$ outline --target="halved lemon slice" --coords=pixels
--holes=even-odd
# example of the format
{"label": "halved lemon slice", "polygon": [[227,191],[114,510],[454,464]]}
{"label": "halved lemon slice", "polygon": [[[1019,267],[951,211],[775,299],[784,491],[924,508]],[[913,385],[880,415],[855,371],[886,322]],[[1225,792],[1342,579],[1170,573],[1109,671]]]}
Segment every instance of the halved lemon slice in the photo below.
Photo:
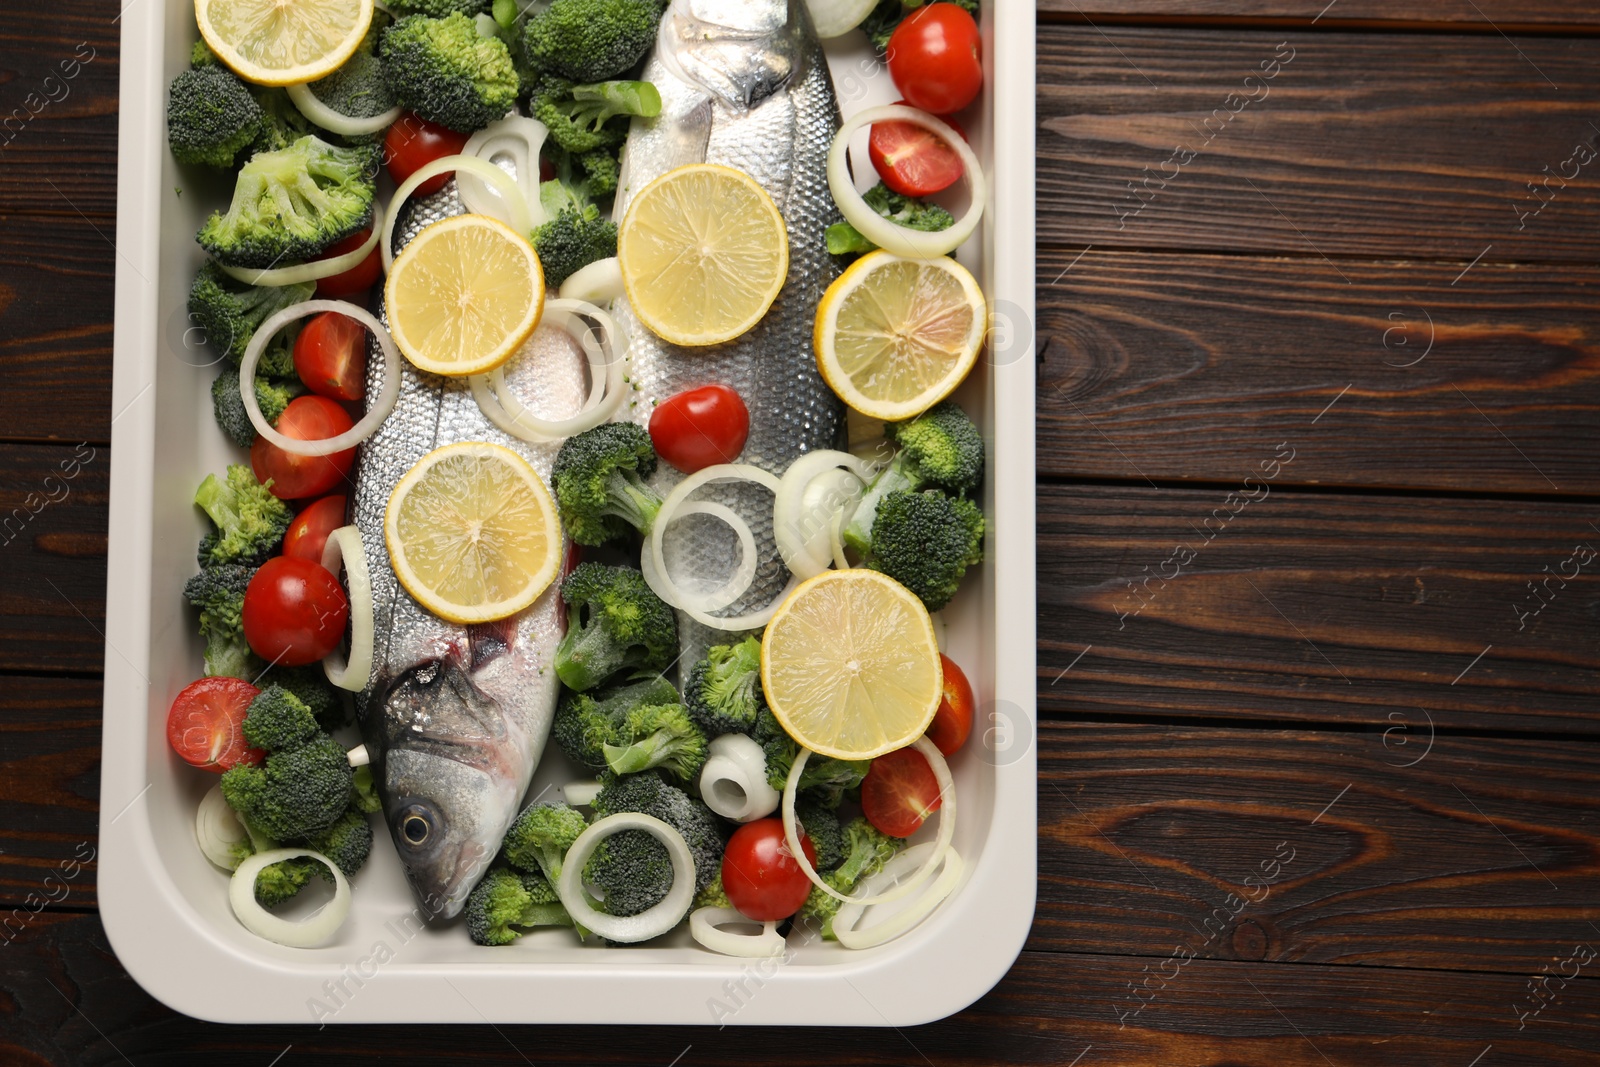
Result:
{"label": "halved lemon slice", "polygon": [[897,422],[917,415],[951,393],[975,365],[986,327],[987,311],[983,292],[969,271],[951,258],[911,259],[879,250],[862,257],[829,286],[818,306],[814,336],[819,371],[830,386],[848,406],[872,418]]}
{"label": "halved lemon slice", "polygon": [[762,682],[769,706],[784,729],[800,744],[823,755],[852,760],[869,759],[908,745],[924,732],[938,709],[942,691],[942,668],[930,616],[918,597],[889,577],[870,569],[829,570],[801,584],[780,606],[764,631],[761,660]]}
{"label": "halved lemon slice", "polygon": [[542,314],[545,288],[541,264],[531,244],[503,222],[485,215],[465,214],[434,222],[415,236],[395,260],[384,289],[389,329],[399,350],[420,370],[456,376],[484,373],[508,361],[533,333]]}
{"label": "halved lemon slice", "polygon": [[502,446],[478,441],[442,446],[422,458],[396,485],[386,507],[384,533],[391,564],[403,587],[424,607],[451,622],[470,624],[505,618],[529,606],[554,580],[560,568],[563,548],[556,510],[547,487],[524,459]]}
{"label": "halved lemon slice", "polygon": [[325,77],[343,64],[353,53],[369,30],[374,8],[373,0],[195,0],[195,15],[203,39],[224,64],[249,82],[277,86],[308,82]]}
{"label": "halved lemon slice", "polygon": [[634,198],[619,229],[618,259],[629,301],[642,323],[663,339],[682,346],[710,345],[730,340],[752,328],[767,312],[787,278],[789,253],[785,223],[769,194],[747,174],[729,167],[695,163],[672,170],[644,187]]}

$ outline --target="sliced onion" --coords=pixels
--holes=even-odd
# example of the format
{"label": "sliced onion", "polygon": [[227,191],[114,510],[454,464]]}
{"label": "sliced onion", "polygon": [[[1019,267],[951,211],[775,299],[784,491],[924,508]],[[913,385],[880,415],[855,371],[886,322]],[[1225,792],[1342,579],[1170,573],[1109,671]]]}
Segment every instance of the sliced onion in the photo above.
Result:
{"label": "sliced onion", "polygon": [[[747,522],[729,507],[717,502],[692,501],[676,509],[673,519],[695,514],[704,514],[720,519],[733,530],[740,543],[741,555],[737,569],[719,589],[708,593],[692,594],[686,592],[673,581],[671,586],[681,598],[678,602],[668,602],[681,609],[691,608],[703,612],[712,612],[728,606],[742,596],[752,583],[757,569],[754,537]],[[654,588],[652,576],[655,572],[652,552],[641,552],[641,571],[650,585]]]}
{"label": "sliced onion", "polygon": [[331,532],[325,545],[321,561],[323,567],[337,578],[341,562],[346,573],[351,631],[350,649],[347,658],[336,649],[323,659],[324,672],[330,682],[341,689],[358,692],[365,688],[373,661],[374,639],[373,596],[364,550],[358,527],[348,524]]}
{"label": "sliced onion", "polygon": [[209,861],[223,870],[232,871],[239,861],[232,849],[249,839],[248,832],[224,797],[219,783],[211,787],[202,799],[196,812],[195,833],[199,848]]}
{"label": "sliced onion", "polygon": [[[872,477],[870,469],[863,461],[847,452],[819,449],[802,455],[791,464],[781,479],[774,506],[773,529],[780,556],[792,572],[804,580],[821,573],[829,567],[829,526],[832,513],[842,510],[848,503],[848,498],[837,507],[824,512],[808,499],[808,490],[817,479],[831,471],[843,468],[865,485]],[[815,529],[805,529],[814,523]]]}
{"label": "sliced onion", "polygon": [[736,822],[749,822],[769,815],[779,805],[780,795],[768,782],[765,754],[760,744],[745,734],[729,733],[714,738],[709,744],[709,756],[698,780],[703,802],[717,814]]}
{"label": "sliced onion", "polygon": [[839,37],[857,27],[877,5],[878,0],[806,0],[817,38],[824,39]]}
{"label": "sliced onion", "polygon": [[[531,118],[513,114],[494,122],[471,135],[464,147],[464,152],[494,164],[495,156],[510,155],[515,171],[514,179],[521,191],[529,213],[530,230],[549,220],[539,198],[539,155],[549,131],[543,123]],[[493,216],[510,225],[516,225],[505,199],[471,172],[457,177],[457,193],[468,211]]]}
{"label": "sliced onion", "polygon": [[272,287],[301,284],[322,279],[351,270],[363,263],[377,245],[380,232],[387,232],[385,214],[381,204],[374,198],[371,230],[367,239],[356,249],[330,258],[314,260],[285,267],[260,269],[236,267],[217,263],[218,268],[234,279],[250,285]]}
{"label": "sliced onion", "polygon": [[[786,948],[785,939],[777,933],[777,921],[760,922],[748,918],[733,908],[703,907],[690,913],[689,924],[691,935],[702,946],[725,955],[746,958],[764,958],[783,954]],[[719,928],[736,923],[761,926],[761,933],[753,935],[739,934]]]}
{"label": "sliced onion", "polygon": [[621,296],[626,294],[618,257],[610,257],[589,264],[570,275],[560,287],[559,294],[561,298],[585,300],[599,305],[608,305]]}
{"label": "sliced onion", "polygon": [[[590,394],[579,413],[566,419],[547,420],[533,414],[515,397],[505,380],[504,366],[469,379],[474,398],[487,418],[506,433],[534,444],[564,439],[607,422],[620,406],[625,394],[623,376],[626,345],[619,350],[616,342],[622,336],[610,314],[586,301],[567,299],[546,300],[541,323],[559,325],[577,339],[588,357],[592,384]],[[601,328],[601,338],[597,342],[584,318],[593,319]]]}
{"label": "sliced onion", "polygon": [[802,746],[798,752],[785,785],[781,814],[786,838],[792,856],[811,881],[829,895],[847,903],[854,903],[864,906],[896,900],[908,894],[929,877],[949,846],[955,830],[955,787],[948,766],[942,754],[926,737],[920,737],[908,747],[916,749],[927,758],[940,788],[941,805],[938,811],[939,824],[933,850],[922,865],[906,880],[883,892],[863,891],[854,896],[842,894],[826,883],[818,874],[801,849],[794,808],[797,785],[802,771],[812,752]]}
{"label": "sliced onion", "polygon": [[[914,927],[935,910],[952,892],[964,872],[964,862],[954,848],[946,848],[942,857],[943,867],[940,875],[902,910],[888,918],[863,929],[855,927],[865,911],[865,905],[857,902],[843,904],[833,919],[832,929],[837,940],[846,948],[857,949],[872,947],[894,939]],[[869,878],[862,887],[866,894],[876,893],[893,884],[900,875],[925,863],[928,852],[937,846],[929,842],[914,846],[893,857],[883,869]]]}
{"label": "sliced onion", "polygon": [[370,752],[365,744],[360,744],[347,751],[347,760],[352,769],[370,765],[371,761]]}
{"label": "sliced onion", "polygon": [[385,274],[393,268],[393,227],[401,206],[422,183],[441,174],[462,171],[481,178],[501,192],[511,216],[510,226],[525,237],[533,228],[529,206],[516,182],[503,169],[474,155],[459,154],[439,158],[423,165],[400,184],[390,202],[389,216],[383,227],[381,250]]}
{"label": "sliced onion", "polygon": [[590,807],[604,786],[598,780],[587,780],[570,783],[562,788],[563,797],[566,803],[573,807]]}
{"label": "sliced onion", "polygon": [[[594,822],[574,841],[563,860],[562,871],[555,888],[560,899],[575,923],[612,942],[635,943],[661,935],[676,926],[688,911],[695,891],[696,874],[693,857],[683,836],[663,820],[641,813],[625,812],[607,816]],[[669,853],[673,868],[673,883],[664,899],[640,914],[625,917],[608,915],[595,909],[590,903],[582,883],[582,872],[594,850],[604,838],[625,830],[643,830],[660,840]]]}
{"label": "sliced onion", "polygon": [[286,87],[290,99],[303,116],[315,124],[333,133],[345,136],[360,136],[384,131],[398,119],[404,109],[397,105],[379,115],[367,118],[358,118],[342,114],[321,101],[311,89],[308,83],[297,83]]}
{"label": "sliced onion", "polygon": [[[236,916],[244,927],[256,935],[289,947],[310,948],[323,944],[338,930],[349,913],[351,897],[350,886],[343,872],[326,856],[308,848],[282,848],[257,853],[245,859],[235,871],[229,885],[229,901]],[[331,871],[335,882],[335,895],[328,904],[303,921],[292,921],[273,914],[255,900],[255,879],[262,869],[276,862],[297,858],[309,858],[321,863]]]}
{"label": "sliced onion", "polygon": [[[271,443],[292,454],[304,456],[325,456],[353,448],[375,432],[394,407],[398,397],[401,375],[399,354],[388,332],[378,320],[363,308],[347,301],[313,299],[284,308],[262,323],[250,340],[240,366],[240,390],[246,413],[259,434]],[[273,335],[286,324],[311,314],[325,311],[335,311],[353,318],[365,326],[377,340],[385,359],[383,383],[378,396],[370,405],[364,417],[349,430],[332,438],[309,440],[291,439],[275,430],[261,413],[254,387],[255,371],[261,355]]]}
{"label": "sliced onion", "polygon": [[853,514],[854,508],[837,510],[831,518],[829,524],[829,546],[834,565],[838,570],[846,570],[851,568],[850,562],[845,553],[845,547],[842,538],[842,530],[847,520],[847,512]]}
{"label": "sliced onion", "polygon": [[[987,182],[976,154],[962,137],[946,123],[925,111],[902,105],[889,105],[866,109],[843,122],[828,152],[827,175],[830,191],[841,213],[862,235],[889,252],[906,257],[930,259],[951,253],[973,234],[982,216],[988,193]],[[856,189],[847,168],[846,151],[851,136],[861,127],[885,121],[906,121],[929,131],[952,147],[961,158],[971,201],[966,211],[949,229],[931,232],[911,230],[888,220],[872,209]]]}

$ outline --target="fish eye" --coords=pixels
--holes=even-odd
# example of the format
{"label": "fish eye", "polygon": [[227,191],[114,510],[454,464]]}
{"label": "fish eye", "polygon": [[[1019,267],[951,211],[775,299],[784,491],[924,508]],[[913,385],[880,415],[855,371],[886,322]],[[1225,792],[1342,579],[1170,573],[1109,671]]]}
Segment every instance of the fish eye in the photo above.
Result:
{"label": "fish eye", "polygon": [[399,823],[400,836],[408,846],[419,847],[426,843],[431,835],[432,821],[427,811],[420,806],[414,805],[402,812]]}

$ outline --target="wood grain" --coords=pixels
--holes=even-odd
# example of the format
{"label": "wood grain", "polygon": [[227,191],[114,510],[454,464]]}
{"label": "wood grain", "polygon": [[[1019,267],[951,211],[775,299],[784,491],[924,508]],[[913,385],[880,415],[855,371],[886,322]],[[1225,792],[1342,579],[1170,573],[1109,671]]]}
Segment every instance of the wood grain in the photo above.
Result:
{"label": "wood grain", "polygon": [[[1038,231],[1041,242],[1072,247],[1287,253],[1304,257],[1445,258],[1464,264],[1483,253],[1491,261],[1591,260],[1600,229],[1600,159],[1592,159],[1600,133],[1600,85],[1592,76],[1594,45],[1585,39],[1527,38],[1511,43],[1499,35],[1455,37],[1149,29],[1048,25],[1038,35]],[[1580,143],[1590,162],[1563,166]],[[1526,185],[1554,176],[1536,201]],[[1537,217],[1520,217],[1547,200]],[[1262,81],[1262,63],[1276,76]]]}
{"label": "wood grain", "polygon": [[[1596,734],[1594,671],[1600,666],[1600,557],[1580,567],[1571,552],[1580,543],[1600,550],[1600,508],[1594,505],[1285,493],[1244,467],[1232,487],[1201,491],[1117,486],[1041,486],[1038,499],[1040,700],[1043,714],[1181,715],[1390,725],[1394,714],[1416,724],[1427,714],[1439,727]],[[1579,574],[1567,582],[1527,587],[1565,569]],[[1261,460],[1272,461],[1274,445],[1263,442]],[[1240,505],[1234,491],[1259,497]]]}
{"label": "wood grain", "polygon": [[1463,275],[1458,264],[1298,260],[1100,251],[1040,250],[1037,342],[1048,342],[1038,374],[1038,468],[1054,476],[1223,480],[1243,475],[1278,441],[1291,439],[1300,450],[1281,482],[1532,493],[1600,493],[1600,309],[1600,271],[1586,266],[1478,264]]}
{"label": "wood grain", "polygon": [[97,835],[101,725],[101,685],[98,679],[52,678],[11,675],[0,678],[0,802],[6,814],[0,821],[0,902],[7,907],[40,907],[45,900],[58,907],[93,907],[97,900],[93,866],[73,871],[72,879],[61,878],[62,864],[82,860],[93,852]]}
{"label": "wood grain", "polygon": [[1332,0],[1185,0],[1180,3],[1161,0],[1038,0],[1039,18],[1112,24],[1119,21],[1238,23],[1256,26],[1283,24],[1298,28],[1315,24],[1327,30],[1430,27],[1455,32],[1514,33],[1582,30],[1589,33],[1600,27],[1594,7],[1583,0]]}

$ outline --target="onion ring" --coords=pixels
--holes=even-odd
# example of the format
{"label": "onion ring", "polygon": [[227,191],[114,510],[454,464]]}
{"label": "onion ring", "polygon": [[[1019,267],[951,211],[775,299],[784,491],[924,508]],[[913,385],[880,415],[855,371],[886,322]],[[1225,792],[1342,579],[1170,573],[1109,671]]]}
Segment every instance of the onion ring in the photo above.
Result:
{"label": "onion ring", "polygon": [[599,780],[583,780],[570,783],[562,788],[563,797],[566,803],[573,807],[590,807],[603,787]]}
{"label": "onion ring", "polygon": [[396,105],[379,115],[366,118],[358,118],[342,114],[321,101],[313,92],[308,83],[297,83],[286,87],[289,98],[304,117],[321,128],[342,136],[359,136],[382,132],[395,122],[403,112],[403,107]]}
{"label": "onion ring", "polygon": [[609,304],[619,297],[626,294],[618,257],[610,257],[589,264],[570,275],[559,287],[559,296],[564,299],[580,299],[596,304]]}
{"label": "onion ring", "polygon": [[331,532],[325,545],[321,565],[337,578],[341,562],[346,572],[351,630],[350,650],[347,657],[335,650],[323,659],[324,674],[333,685],[352,692],[359,692],[365,688],[372,665],[374,649],[374,629],[372,589],[359,529],[353,525],[346,525]]}
{"label": "onion ring", "polygon": [[[715,502],[692,501],[678,508],[674,514],[674,519],[693,514],[705,514],[721,520],[731,528],[740,541],[741,553],[740,562],[735,572],[722,587],[714,592],[693,596],[686,593],[674,582],[670,585],[680,597],[680,601],[672,606],[683,608],[691,607],[698,611],[711,612],[726,607],[743,595],[753,581],[757,569],[754,538],[749,526],[737,513],[725,505]],[[650,585],[655,572],[652,554],[644,551],[641,555],[641,571]]]}
{"label": "onion ring", "polygon": [[[258,433],[272,444],[294,455],[325,456],[350,449],[370,437],[393,409],[398,397],[401,377],[400,356],[388,332],[378,320],[363,308],[347,301],[314,299],[286,307],[262,323],[250,340],[240,365],[240,390],[246,413]],[[255,370],[266,345],[282,326],[310,314],[325,311],[335,311],[355,319],[366,327],[376,339],[385,359],[383,384],[377,397],[361,420],[349,430],[332,438],[313,440],[292,439],[280,433],[267,422],[260,409],[254,389]]]}
{"label": "onion ring", "polygon": [[[938,878],[904,909],[889,918],[864,929],[855,928],[867,907],[857,901],[841,905],[833,920],[832,931],[841,945],[850,949],[868,948],[887,942],[910,930],[934,911],[952,892],[964,872],[964,862],[954,848],[946,848],[942,860],[943,868]],[[905,870],[915,867],[924,860],[923,853],[935,847],[934,843],[927,842],[912,847],[891,858],[884,868],[865,881],[863,892],[874,893],[893,883]]]}
{"label": "onion ring", "polygon": [[742,823],[765,817],[777,808],[781,796],[768,782],[765,755],[759,743],[744,734],[730,733],[715,737],[709,744],[709,756],[698,779],[701,796],[705,804],[722,817]]}
{"label": "onion ring", "polygon": [[[592,383],[589,397],[578,414],[562,420],[546,420],[532,414],[514,395],[505,381],[503,365],[489,372],[468,378],[474,396],[485,416],[504,432],[534,444],[563,439],[605,423],[618,410],[625,395],[623,376],[625,348],[618,352],[616,344],[621,334],[610,315],[589,302],[572,299],[546,299],[541,323],[554,322],[576,337],[588,357]],[[589,327],[578,333],[573,327],[587,315],[601,327],[602,341],[596,344]]]}
{"label": "onion ring", "polygon": [[[576,924],[614,942],[631,943],[647,940],[667,932],[677,925],[688,911],[695,891],[696,873],[692,854],[682,834],[664,821],[643,813],[625,812],[604,817],[591,824],[572,844],[563,860],[562,871],[555,887],[559,898]],[[631,916],[614,916],[598,911],[591,905],[582,885],[582,872],[591,854],[601,841],[612,834],[629,829],[642,830],[657,838],[666,847],[672,862],[674,876],[671,888],[662,900],[644,912]]]}
{"label": "onion ring", "polygon": [[[514,179],[522,192],[532,226],[541,225],[548,220],[539,199],[539,154],[549,132],[544,123],[512,113],[473,133],[465,144],[464,152],[494,164],[494,157],[499,154],[510,155],[516,171]],[[457,193],[468,211],[495,217],[508,224],[513,224],[509,206],[503,197],[494,192],[473,172],[457,177]]]}
{"label": "onion ring", "polygon": [[828,39],[841,36],[858,26],[872,11],[877,4],[877,0],[806,0],[816,34],[819,39]]}
{"label": "onion ring", "polygon": [[848,452],[829,450],[818,450],[804,454],[792,462],[782,477],[774,504],[773,529],[780,556],[792,572],[802,579],[809,579],[829,568],[829,560],[818,554],[814,541],[818,533],[827,534],[827,522],[821,531],[802,529],[802,525],[811,518],[812,512],[805,502],[806,491],[813,481],[828,471],[843,468],[860,480],[863,485],[871,481],[871,470],[865,462]]}
{"label": "onion ring", "polygon": [[[701,907],[689,915],[689,928],[694,940],[706,948],[725,955],[744,958],[763,958],[782,955],[787,948],[785,939],[777,933],[777,923],[773,921],[760,922],[750,919],[733,908]],[[720,926],[735,923],[760,925],[761,933],[754,935],[737,934],[722,930]]]}
{"label": "onion ring", "polygon": [[204,795],[197,809],[195,823],[196,841],[201,851],[211,863],[224,870],[233,871],[241,860],[232,850],[250,839],[246,828],[226,800],[218,782]]}
{"label": "onion ring", "polygon": [[464,171],[481,178],[501,192],[512,218],[511,227],[526,238],[533,228],[529,206],[516,182],[503,170],[494,164],[472,155],[459,154],[439,158],[424,164],[399,185],[390,201],[388,217],[384,224],[380,250],[386,275],[392,269],[394,254],[392,249],[394,222],[399,213],[399,208],[422,183],[441,174],[457,171]]}
{"label": "onion ring", "polygon": [[370,234],[358,249],[331,258],[314,260],[285,267],[256,269],[230,266],[217,262],[218,268],[232,278],[250,285],[274,287],[301,284],[333,276],[355,268],[364,262],[378,242],[380,231],[386,232],[386,220],[382,205],[374,198]]}
{"label": "onion ring", "polygon": [[[235,871],[229,885],[229,902],[236,916],[245,928],[258,936],[290,947],[309,948],[320,946],[342,925],[350,910],[351,892],[348,880],[336,864],[322,854],[308,848],[282,848],[257,853],[245,859]],[[273,914],[261,906],[255,899],[255,879],[262,869],[276,862],[297,858],[309,858],[321,863],[333,873],[335,892],[333,900],[306,920],[292,921]]]}

